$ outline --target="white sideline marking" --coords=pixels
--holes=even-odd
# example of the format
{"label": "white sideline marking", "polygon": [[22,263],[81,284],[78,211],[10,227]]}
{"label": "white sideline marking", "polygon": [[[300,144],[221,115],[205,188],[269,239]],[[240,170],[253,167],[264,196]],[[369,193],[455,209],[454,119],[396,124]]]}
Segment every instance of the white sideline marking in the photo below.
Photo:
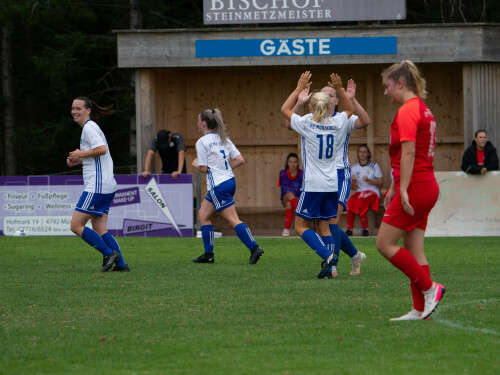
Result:
{"label": "white sideline marking", "polygon": [[448,320],[439,318],[440,312],[449,308],[457,306],[485,303],[498,301],[498,298],[490,298],[492,299],[470,301],[451,304],[440,305],[438,309],[432,316],[432,320],[450,327],[455,328],[477,332],[487,334],[500,335],[500,333],[494,330],[477,328],[469,325],[464,325],[459,323],[455,323]]}

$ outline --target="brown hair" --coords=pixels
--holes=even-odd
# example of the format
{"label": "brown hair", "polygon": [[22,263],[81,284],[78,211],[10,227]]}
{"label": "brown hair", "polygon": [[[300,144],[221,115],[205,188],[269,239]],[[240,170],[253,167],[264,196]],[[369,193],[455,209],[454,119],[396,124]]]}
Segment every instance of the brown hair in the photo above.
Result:
{"label": "brown hair", "polygon": [[85,108],[89,109],[90,108],[91,109],[90,114],[90,118],[94,120],[99,118],[106,117],[116,112],[112,109],[114,105],[110,105],[106,107],[101,107],[99,106],[94,102],[88,98],[81,96],[83,97],[78,97],[74,99],[76,100],[80,100],[84,102],[84,104]]}
{"label": "brown hair", "polygon": [[394,64],[389,67],[382,72],[382,77],[386,78],[391,79],[396,82],[400,79],[404,80],[407,86],[414,94],[424,100],[427,96],[426,86],[426,82],[421,73],[416,66],[416,65],[409,60],[402,60],[402,62]]}

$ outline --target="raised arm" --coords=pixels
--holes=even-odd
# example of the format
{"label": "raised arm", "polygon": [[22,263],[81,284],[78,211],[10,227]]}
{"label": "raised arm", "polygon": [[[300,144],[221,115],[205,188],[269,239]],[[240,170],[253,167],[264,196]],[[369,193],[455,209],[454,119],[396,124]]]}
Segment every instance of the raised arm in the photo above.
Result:
{"label": "raised arm", "polygon": [[281,111],[282,113],[288,121],[286,124],[287,128],[291,129],[291,123],[289,123],[294,112],[293,110],[298,98],[298,97],[303,90],[310,87],[311,84],[310,79],[312,75],[309,71],[305,71],[300,77],[298,81],[297,86],[293,92],[291,93],[282,106]]}
{"label": "raised arm", "polygon": [[[298,97],[297,101],[294,107],[293,108],[293,113],[298,114],[299,114],[303,111],[303,107],[305,103],[309,100],[312,94],[312,93],[308,92],[310,91],[310,87],[309,86],[302,90]],[[291,128],[290,120],[286,120],[286,124],[287,128]]]}
{"label": "raised arm", "polygon": [[370,124],[370,117],[364,109],[355,98],[356,90],[356,85],[353,79],[349,79],[347,84],[347,88],[346,92],[347,96],[353,105],[355,113],[358,117],[355,122],[355,129],[362,129],[366,127]]}
{"label": "raised arm", "polygon": [[354,107],[353,105],[347,96],[346,92],[345,91],[342,86],[342,82],[340,76],[334,73],[333,72],[330,76],[331,82],[328,82],[328,85],[334,89],[335,89],[344,107],[344,111],[348,115],[348,119],[354,112]]}

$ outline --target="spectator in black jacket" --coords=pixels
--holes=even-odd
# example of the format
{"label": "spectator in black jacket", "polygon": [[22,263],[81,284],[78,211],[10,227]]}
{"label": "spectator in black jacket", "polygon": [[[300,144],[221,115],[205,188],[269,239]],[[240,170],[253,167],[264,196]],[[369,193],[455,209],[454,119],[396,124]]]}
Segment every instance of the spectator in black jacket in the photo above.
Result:
{"label": "spectator in black jacket", "polygon": [[499,170],[499,161],[495,147],[487,139],[487,135],[486,130],[481,129],[475,132],[475,137],[470,147],[466,149],[462,159],[462,163],[461,167],[464,172],[472,174],[484,174],[486,171]]}

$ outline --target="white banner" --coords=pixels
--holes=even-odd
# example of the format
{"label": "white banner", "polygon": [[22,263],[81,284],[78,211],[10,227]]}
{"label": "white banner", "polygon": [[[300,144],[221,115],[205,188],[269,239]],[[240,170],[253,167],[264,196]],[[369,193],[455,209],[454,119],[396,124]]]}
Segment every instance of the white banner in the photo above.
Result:
{"label": "white banner", "polygon": [[461,172],[434,172],[439,185],[440,193],[438,201],[430,214],[426,231],[426,236],[500,236],[500,174],[497,170],[480,175],[472,175]]}
{"label": "white banner", "polygon": [[406,18],[406,0],[400,0],[204,0],[204,24],[244,24],[267,23],[298,23],[377,20],[398,20]]}

